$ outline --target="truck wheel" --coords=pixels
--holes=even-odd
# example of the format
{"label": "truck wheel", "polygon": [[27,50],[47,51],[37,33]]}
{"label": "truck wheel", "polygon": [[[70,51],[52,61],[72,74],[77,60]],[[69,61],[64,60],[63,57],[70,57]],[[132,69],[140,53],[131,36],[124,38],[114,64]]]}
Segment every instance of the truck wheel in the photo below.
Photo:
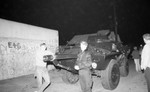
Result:
{"label": "truck wheel", "polygon": [[120,75],[119,66],[113,58],[109,63],[106,69],[106,71],[105,69],[102,73],[102,79],[101,83],[102,81],[102,86],[106,89],[111,90],[115,89],[118,85],[120,80]]}
{"label": "truck wheel", "polygon": [[129,65],[128,60],[125,56],[122,60],[123,60],[120,68],[120,75],[124,77],[128,76],[129,72]]}
{"label": "truck wheel", "polygon": [[74,84],[79,80],[79,75],[78,74],[74,74],[66,70],[62,70],[63,76],[62,74],[62,79],[65,83]]}

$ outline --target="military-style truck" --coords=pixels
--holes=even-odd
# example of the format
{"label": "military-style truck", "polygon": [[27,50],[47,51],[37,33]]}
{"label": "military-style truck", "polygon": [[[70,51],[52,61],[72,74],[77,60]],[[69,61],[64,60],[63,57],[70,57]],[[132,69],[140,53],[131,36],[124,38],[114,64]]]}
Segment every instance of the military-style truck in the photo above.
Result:
{"label": "military-style truck", "polygon": [[[62,76],[62,78],[65,82],[73,84],[77,82],[79,78],[78,73],[78,72],[74,67],[76,63],[77,56],[80,51],[79,43],[82,41],[87,41],[89,45],[88,48],[92,56],[92,62],[96,63],[97,65],[97,67],[96,68],[91,70],[92,71],[92,75],[101,78],[101,82],[103,87],[106,89],[111,90],[115,89],[118,85],[120,80],[120,75],[125,77],[126,76],[127,76],[129,72],[129,68],[127,56],[128,55],[127,51],[124,46],[120,40],[119,35],[114,33],[113,31],[105,30],[101,30],[96,33],[92,34],[78,35],[74,37],[73,38],[72,40],[68,42],[68,44],[64,46],[60,46],[59,51],[59,53],[57,53],[56,58],[53,62],[54,65],[62,69],[64,73],[63,72],[64,76]],[[49,61],[50,60],[50,56],[45,56],[45,61]]]}

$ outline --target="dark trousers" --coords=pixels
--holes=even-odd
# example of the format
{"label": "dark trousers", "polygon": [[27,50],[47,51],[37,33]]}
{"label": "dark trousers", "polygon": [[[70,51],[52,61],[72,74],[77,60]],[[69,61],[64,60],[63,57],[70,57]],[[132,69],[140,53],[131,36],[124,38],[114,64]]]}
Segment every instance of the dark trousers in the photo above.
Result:
{"label": "dark trousers", "polygon": [[150,92],[150,68],[147,67],[145,71],[145,78],[147,82],[147,86],[148,92]]}
{"label": "dark trousers", "polygon": [[82,92],[92,92],[92,78],[90,69],[82,69],[80,70],[79,71],[79,80]]}

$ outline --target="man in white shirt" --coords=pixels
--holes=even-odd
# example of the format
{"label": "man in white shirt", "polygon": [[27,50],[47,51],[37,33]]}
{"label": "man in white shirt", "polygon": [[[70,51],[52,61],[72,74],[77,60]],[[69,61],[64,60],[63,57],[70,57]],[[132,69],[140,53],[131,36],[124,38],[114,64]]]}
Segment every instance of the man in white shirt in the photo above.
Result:
{"label": "man in white shirt", "polygon": [[143,39],[145,43],[145,44],[142,51],[141,58],[141,69],[145,70],[145,76],[147,83],[148,92],[150,92],[150,34],[145,34],[143,35]]}
{"label": "man in white shirt", "polygon": [[[43,56],[46,55],[52,55],[53,57],[53,61],[55,58],[55,54],[45,49],[47,49],[47,48],[45,43],[41,43],[43,44],[40,44],[40,48],[36,51],[36,73],[35,74],[37,78],[38,85],[39,91],[34,91],[37,92],[44,92],[44,91],[50,84],[50,77],[48,73],[48,70],[46,66],[47,66],[47,63],[43,61]],[[42,83],[42,79],[46,80],[44,81],[46,82]]]}

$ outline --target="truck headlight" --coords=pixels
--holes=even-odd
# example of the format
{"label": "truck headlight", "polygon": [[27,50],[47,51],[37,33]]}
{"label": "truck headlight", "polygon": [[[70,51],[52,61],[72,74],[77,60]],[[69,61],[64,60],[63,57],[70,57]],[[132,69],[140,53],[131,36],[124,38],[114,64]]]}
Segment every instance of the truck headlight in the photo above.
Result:
{"label": "truck headlight", "polygon": [[79,70],[79,66],[77,64],[76,66],[75,64],[74,69]]}

